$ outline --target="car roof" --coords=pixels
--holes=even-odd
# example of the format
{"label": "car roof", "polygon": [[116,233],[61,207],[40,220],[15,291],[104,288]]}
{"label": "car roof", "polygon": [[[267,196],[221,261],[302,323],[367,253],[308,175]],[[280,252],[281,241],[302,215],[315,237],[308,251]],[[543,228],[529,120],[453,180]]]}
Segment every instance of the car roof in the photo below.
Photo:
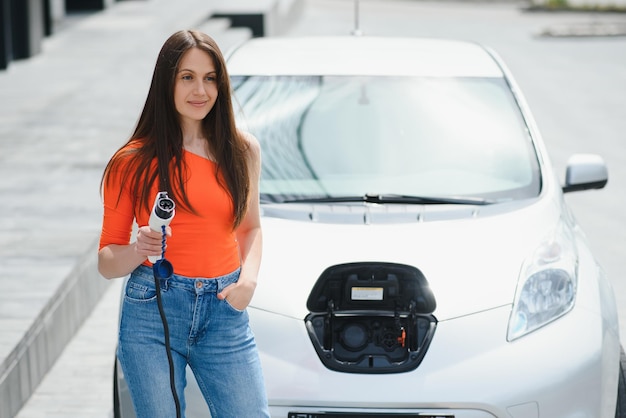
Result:
{"label": "car roof", "polygon": [[290,37],[280,37],[252,38],[230,52],[228,59],[228,70],[231,75],[375,75],[408,76],[466,77],[503,77],[503,73],[498,63],[485,47],[475,43],[464,41],[422,38],[359,36],[345,36]]}

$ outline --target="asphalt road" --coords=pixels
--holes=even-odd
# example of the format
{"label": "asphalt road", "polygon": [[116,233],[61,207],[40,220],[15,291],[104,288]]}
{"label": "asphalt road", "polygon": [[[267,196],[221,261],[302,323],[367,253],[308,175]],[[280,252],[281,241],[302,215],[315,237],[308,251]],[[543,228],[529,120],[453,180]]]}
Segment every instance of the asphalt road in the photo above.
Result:
{"label": "asphalt road", "polygon": [[[575,36],[580,29],[592,26],[599,29],[626,24],[626,14],[548,13],[523,11],[523,3],[507,1],[469,1],[369,0],[360,2],[359,28],[364,34],[398,36],[419,36],[467,39],[492,47],[508,64],[536,117],[559,177],[563,178],[566,161],[571,154],[582,152],[598,153],[604,157],[609,167],[609,184],[604,190],[570,194],[567,197],[597,256],[613,282],[621,312],[622,343],[626,342],[626,280],[621,273],[626,264],[622,255],[626,237],[626,192],[626,152],[623,144],[626,131],[626,36]],[[17,418],[61,417],[66,418],[111,417],[112,354],[115,345],[119,284],[111,287]],[[291,25],[286,35],[348,34],[355,28],[353,0],[307,0],[302,18]],[[548,37],[539,35],[552,28],[573,36]]]}

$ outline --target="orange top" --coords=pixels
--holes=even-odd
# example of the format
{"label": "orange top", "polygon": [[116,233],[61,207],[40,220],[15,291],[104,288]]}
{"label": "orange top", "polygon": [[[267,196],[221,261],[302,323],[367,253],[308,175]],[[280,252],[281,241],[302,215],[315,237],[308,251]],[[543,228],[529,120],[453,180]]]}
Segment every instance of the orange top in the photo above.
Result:
{"label": "orange top", "polygon": [[[191,277],[215,277],[227,274],[240,267],[239,248],[233,228],[234,216],[231,195],[218,184],[215,174],[216,167],[215,163],[201,156],[185,151],[183,157],[187,169],[185,186],[188,197],[197,214],[188,211],[176,202],[175,215],[170,224],[172,236],[167,238],[166,259],[172,263],[175,274]],[[123,185],[119,182],[111,181],[103,189],[104,204],[103,225],[100,240],[100,249],[110,244],[129,245],[134,220],[140,226],[148,225],[150,211],[142,208],[131,193],[129,185]],[[155,197],[159,190],[156,181],[151,194]],[[119,203],[117,199],[121,187],[122,192]],[[151,266],[150,262],[146,260],[145,265]]]}

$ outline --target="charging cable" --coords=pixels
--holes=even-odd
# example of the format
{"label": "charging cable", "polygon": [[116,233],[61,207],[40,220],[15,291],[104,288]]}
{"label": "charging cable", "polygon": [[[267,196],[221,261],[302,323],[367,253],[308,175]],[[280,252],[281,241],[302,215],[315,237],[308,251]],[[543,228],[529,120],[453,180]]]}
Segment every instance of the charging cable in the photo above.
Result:
{"label": "charging cable", "polygon": [[154,206],[150,217],[149,224],[151,229],[162,233],[161,257],[148,257],[153,264],[153,271],[155,283],[158,308],[164,330],[166,352],[170,371],[170,386],[176,409],[176,418],[181,418],[181,408],[175,385],[175,379],[174,366],[171,351],[169,328],[163,307],[160,283],[160,279],[169,279],[173,274],[173,265],[165,258],[166,228],[171,221],[174,215],[174,201],[169,198],[166,192],[159,192],[156,197]]}

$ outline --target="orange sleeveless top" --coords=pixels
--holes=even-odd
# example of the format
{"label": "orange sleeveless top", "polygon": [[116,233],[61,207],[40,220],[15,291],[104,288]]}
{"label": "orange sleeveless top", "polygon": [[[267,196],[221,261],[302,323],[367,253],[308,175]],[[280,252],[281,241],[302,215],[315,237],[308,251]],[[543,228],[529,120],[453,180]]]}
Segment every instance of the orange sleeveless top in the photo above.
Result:
{"label": "orange sleeveless top", "polygon": [[[234,220],[233,205],[230,193],[219,185],[216,178],[216,163],[185,150],[182,157],[187,170],[185,174],[187,194],[196,214],[184,209],[176,202],[175,215],[170,224],[172,236],[167,238],[167,246],[165,258],[173,264],[175,274],[191,277],[215,277],[227,274],[240,267],[239,248],[233,228]],[[131,193],[130,186],[120,184],[119,177],[114,174],[112,180],[105,184],[103,191],[104,209],[99,249],[111,244],[128,245],[130,241],[134,221],[140,226],[148,225],[150,211],[143,208]],[[153,197],[159,192],[156,181],[152,191]],[[150,262],[146,260],[145,265],[151,266]],[[120,188],[122,192],[118,202]]]}

